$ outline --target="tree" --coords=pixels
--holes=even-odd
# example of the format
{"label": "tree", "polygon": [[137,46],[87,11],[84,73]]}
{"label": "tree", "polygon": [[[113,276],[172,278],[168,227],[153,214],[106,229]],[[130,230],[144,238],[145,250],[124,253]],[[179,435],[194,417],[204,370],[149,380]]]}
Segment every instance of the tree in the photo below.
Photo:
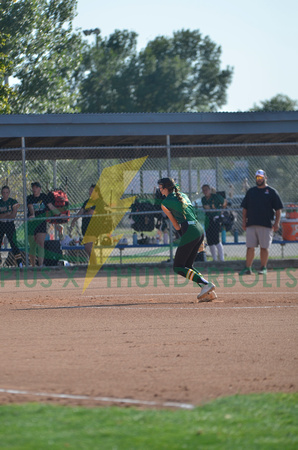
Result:
{"label": "tree", "polygon": [[175,33],[172,38],[158,37],[149,43],[139,58],[138,73],[139,77],[136,89],[136,96],[137,110],[165,112],[185,111],[215,111],[226,103],[226,90],[232,79],[233,70],[229,67],[221,71],[220,66],[221,47],[216,45],[207,35],[204,39],[199,31],[182,30]]}
{"label": "tree", "polygon": [[9,70],[12,63],[11,62],[6,54],[1,51],[5,44],[6,38],[9,36],[5,36],[0,32],[0,114],[10,114],[11,110],[9,102],[14,94],[13,89],[8,86],[7,79],[7,74]]}
{"label": "tree", "polygon": [[72,23],[76,10],[76,1],[70,0],[2,0],[0,6],[0,27],[2,31],[10,35],[5,45],[4,53],[8,54],[13,63],[7,75],[15,77],[17,81],[15,88],[16,93],[15,100],[11,102],[12,113],[53,113],[72,112],[76,111],[77,87],[75,80],[75,73],[80,64],[81,59],[82,41],[80,35],[72,31]]}
{"label": "tree", "polygon": [[136,40],[137,34],[133,32],[114,30],[116,31],[107,38],[103,38],[98,34],[96,40],[96,46],[90,46],[86,47],[84,52],[80,75],[80,99],[78,103],[81,108],[82,112],[96,113],[107,112],[126,112],[134,110],[134,102],[133,95],[135,75],[136,47]]}
{"label": "tree", "polygon": [[187,30],[178,31],[170,38],[160,36],[149,42],[144,50],[139,53],[136,52],[136,34],[117,30],[108,38],[98,40],[97,48],[91,46],[84,55],[84,62],[82,66],[80,104],[83,112],[158,112],[215,111],[226,103],[226,91],[232,79],[233,68],[228,67],[224,70],[220,70],[221,47],[212,42],[209,37],[203,38],[198,30],[193,31]]}
{"label": "tree", "polygon": [[268,100],[261,101],[261,106],[257,106],[255,103],[253,107],[252,107],[250,111],[293,111],[298,109],[298,102],[297,100],[293,100],[289,97],[286,95],[281,94],[277,94],[277,95]]}

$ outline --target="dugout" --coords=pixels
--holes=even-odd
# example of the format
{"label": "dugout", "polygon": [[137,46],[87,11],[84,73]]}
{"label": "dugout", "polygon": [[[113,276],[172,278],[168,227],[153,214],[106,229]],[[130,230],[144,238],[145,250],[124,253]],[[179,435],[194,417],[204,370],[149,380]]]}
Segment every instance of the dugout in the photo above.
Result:
{"label": "dugout", "polygon": [[[160,149],[167,147],[176,148],[176,157],[202,155],[214,156],[247,154],[248,148],[251,154],[270,154],[279,152],[285,144],[289,144],[288,153],[297,154],[298,134],[298,111],[290,112],[196,113],[142,113],[86,114],[0,115],[0,148],[2,160],[21,159],[21,153],[13,151],[26,148],[26,160],[49,158],[56,159],[73,157],[73,149],[76,149],[76,157],[81,159],[92,158],[117,158],[121,149],[136,158],[144,155],[143,149],[152,157],[160,157]],[[96,156],[92,150],[96,148]]]}
{"label": "dugout", "polygon": [[[137,158],[148,155],[146,173],[140,181],[142,189],[155,180],[157,174],[176,175],[194,200],[198,196],[201,183],[205,180],[204,169],[212,175],[217,190],[224,190],[229,195],[228,188],[230,180],[235,180],[234,196],[241,194],[241,186],[243,175],[252,176],[255,168],[265,168],[269,157],[273,162],[269,175],[273,185],[280,191],[285,202],[296,202],[297,188],[286,186],[281,171],[288,171],[290,182],[297,175],[298,135],[298,111],[290,112],[178,113],[61,114],[30,115],[0,115],[0,160],[19,171],[17,191],[19,199],[26,198],[28,181],[25,174],[29,167],[36,168],[36,177],[45,180],[48,174],[43,172],[44,166],[37,163],[51,161],[53,188],[59,187],[69,161],[78,161],[76,171],[73,175],[74,180],[79,178],[79,169],[88,161],[92,161],[98,175],[106,163],[110,164],[114,161]],[[75,186],[70,186],[70,195],[74,198],[82,196],[86,185],[82,182],[75,192]],[[86,184],[91,179],[85,174]],[[152,171],[152,179],[146,180],[149,176]],[[2,182],[6,181],[4,172]],[[195,178],[191,175],[195,171]]]}

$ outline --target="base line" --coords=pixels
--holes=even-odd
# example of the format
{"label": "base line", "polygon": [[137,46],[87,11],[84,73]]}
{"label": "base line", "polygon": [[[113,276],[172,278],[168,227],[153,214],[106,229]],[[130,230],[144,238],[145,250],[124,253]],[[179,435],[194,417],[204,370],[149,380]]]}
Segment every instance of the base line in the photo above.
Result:
{"label": "base line", "polygon": [[205,302],[204,307],[198,304],[191,306],[184,306],[176,307],[178,306],[167,307],[157,304],[145,306],[129,305],[86,305],[64,306],[46,306],[38,304],[34,304],[29,308],[18,308],[14,311],[27,311],[35,309],[36,310],[55,310],[82,309],[110,309],[133,310],[156,310],[154,311],[167,310],[173,311],[182,310],[202,311],[211,310],[230,310],[253,309],[271,309],[294,308],[298,308],[298,305],[279,305],[257,306],[208,306]]}
{"label": "base line", "polygon": [[[209,310],[225,310],[248,309],[269,309],[294,308],[298,308],[298,305],[286,305],[252,306],[226,306],[228,307],[220,306],[206,306],[203,308],[199,305],[191,307],[188,306],[184,307],[166,307],[155,305],[158,308],[151,306],[121,306],[121,309],[134,310],[166,310],[176,311],[177,310],[198,310],[202,311]],[[115,306],[101,305],[100,306],[94,305],[87,306],[96,309],[98,308],[103,309],[116,309],[119,305]],[[84,306],[80,306],[77,308],[84,308]],[[214,301],[209,303],[215,303]],[[55,310],[55,307],[51,308]]]}
{"label": "base line", "polygon": [[84,400],[90,400],[96,402],[122,403],[126,404],[137,405],[164,407],[178,408],[185,409],[194,409],[194,405],[186,403],[172,402],[160,402],[141,400],[132,399],[126,398],[98,397],[92,397],[84,395],[57,394],[53,393],[37,392],[32,392],[23,390],[3,389],[0,388],[0,393],[6,393],[16,395],[28,395],[42,397],[47,397],[63,399]]}
{"label": "base line", "polygon": [[[142,296],[175,296],[190,295],[194,295],[196,292],[184,292],[178,293],[180,292],[172,293],[145,293],[141,292]],[[103,297],[107,298],[109,297],[113,298],[118,297],[127,297],[129,294],[118,294],[117,292],[113,294],[102,294],[86,295],[82,295],[81,298],[88,298]],[[275,295],[285,294],[289,294],[298,296],[298,292],[280,291],[264,291],[264,294]],[[239,296],[244,294],[241,292],[223,292],[221,290],[219,295],[235,295]],[[130,293],[129,296],[132,297],[140,297],[140,292],[136,293]],[[251,291],[249,292],[245,292],[245,295],[256,295],[257,291]]]}

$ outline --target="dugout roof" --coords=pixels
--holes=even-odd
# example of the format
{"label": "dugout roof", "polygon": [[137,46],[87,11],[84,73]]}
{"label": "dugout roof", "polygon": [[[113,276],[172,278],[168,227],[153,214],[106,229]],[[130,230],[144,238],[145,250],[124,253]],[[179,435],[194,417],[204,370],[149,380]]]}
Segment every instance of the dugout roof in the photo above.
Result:
{"label": "dugout roof", "polygon": [[286,112],[188,113],[126,113],[104,114],[72,114],[0,115],[0,160],[21,159],[19,153],[12,150],[21,148],[22,142],[21,137],[25,137],[26,159],[105,158],[121,157],[119,150],[133,146],[133,152],[129,155],[136,157],[148,154],[153,157],[160,157],[160,146],[166,146],[168,135],[171,146],[180,146],[175,151],[175,156],[226,156],[236,154],[248,154],[247,145],[251,154],[278,154],[287,142],[287,154],[297,154],[298,142],[298,111]]}

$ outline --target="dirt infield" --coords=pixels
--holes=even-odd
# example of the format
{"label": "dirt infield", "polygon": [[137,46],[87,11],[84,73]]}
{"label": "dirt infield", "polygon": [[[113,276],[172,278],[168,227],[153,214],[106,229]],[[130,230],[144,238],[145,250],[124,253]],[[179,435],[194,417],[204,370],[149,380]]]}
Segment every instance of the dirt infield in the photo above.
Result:
{"label": "dirt infield", "polygon": [[220,396],[258,392],[297,392],[298,370],[297,340],[298,296],[297,281],[298,269],[270,270],[266,276],[248,276],[241,278],[235,273],[216,273],[213,279],[217,286],[218,299],[210,303],[197,303],[196,296],[199,290],[190,282],[186,285],[183,278],[174,276],[170,268],[154,268],[135,270],[101,270],[83,294],[85,273],[64,268],[59,271],[1,271],[0,303],[1,323],[0,333],[1,351],[0,403],[32,401],[44,401],[63,404],[98,405],[132,405],[162,407],[172,406],[189,408]]}

